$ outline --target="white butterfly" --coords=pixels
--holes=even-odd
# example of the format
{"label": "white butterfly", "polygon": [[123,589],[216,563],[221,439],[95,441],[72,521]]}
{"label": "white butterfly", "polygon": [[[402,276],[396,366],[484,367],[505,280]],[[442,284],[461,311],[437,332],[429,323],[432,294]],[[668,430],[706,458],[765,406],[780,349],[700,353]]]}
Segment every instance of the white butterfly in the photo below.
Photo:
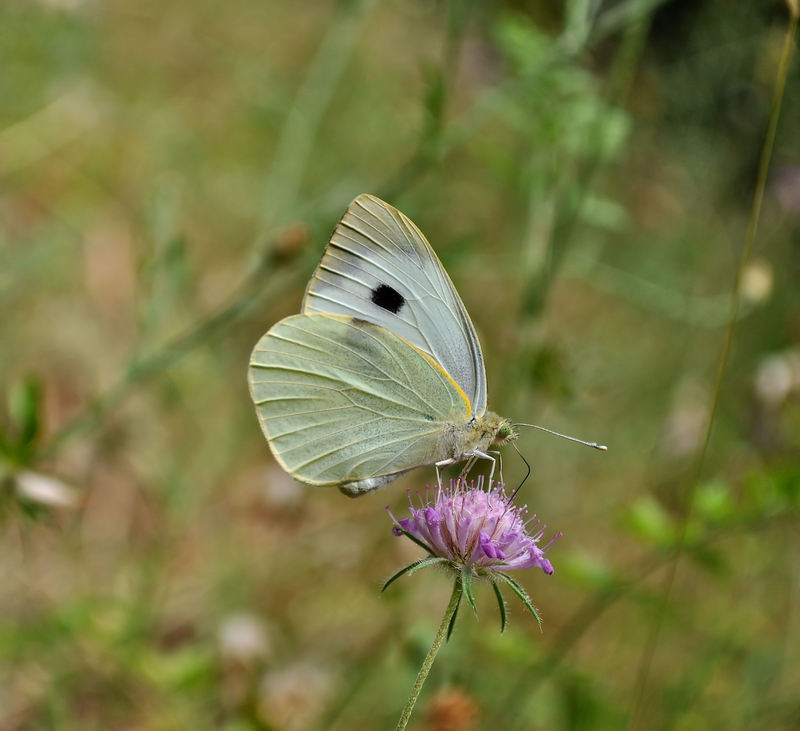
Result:
{"label": "white butterfly", "polygon": [[486,410],[487,389],[483,357],[475,329],[451,281],[427,240],[412,221],[392,206],[365,193],[353,200],[336,228],[305,293],[301,314],[288,317],[275,324],[257,343],[250,358],[249,387],[261,426],[277,462],[294,478],[309,485],[336,486],[347,495],[358,496],[383,486],[408,470],[425,465],[443,466],[481,457],[493,460],[488,448],[514,440],[518,434],[510,421]]}

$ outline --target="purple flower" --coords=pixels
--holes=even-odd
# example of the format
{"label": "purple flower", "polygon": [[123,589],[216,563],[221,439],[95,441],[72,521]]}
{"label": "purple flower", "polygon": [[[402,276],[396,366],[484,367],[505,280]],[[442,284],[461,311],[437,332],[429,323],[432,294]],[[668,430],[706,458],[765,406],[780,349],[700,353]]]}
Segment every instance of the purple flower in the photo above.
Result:
{"label": "purple flower", "polygon": [[548,574],[553,574],[553,567],[544,555],[561,536],[560,531],[543,546],[538,545],[546,528],[535,516],[527,517],[527,506],[518,506],[513,503],[514,494],[507,496],[502,483],[485,490],[482,476],[468,485],[465,480],[451,480],[449,487],[426,488],[424,496],[417,493],[419,507],[415,507],[414,500],[409,491],[410,517],[399,520],[387,509],[395,524],[393,528],[395,535],[405,535],[425,549],[429,554],[398,571],[384,583],[383,591],[402,576],[411,575],[424,568],[436,565],[447,567],[456,575],[451,604],[446,615],[448,639],[453,628],[462,595],[475,613],[477,608],[472,588],[473,578],[481,578],[491,583],[498,604],[502,632],[507,624],[506,604],[500,590],[501,585],[511,589],[541,626],[541,617],[524,588],[506,572],[512,570],[538,567]]}
{"label": "purple flower", "polygon": [[546,528],[534,515],[528,518],[526,506],[517,506],[505,493],[504,486],[498,483],[486,491],[482,475],[475,484],[451,480],[449,487],[427,488],[424,496],[418,493],[419,507],[415,507],[413,498],[409,492],[411,517],[398,520],[389,512],[395,523],[393,531],[396,535],[408,534],[422,544],[434,556],[446,560],[457,571],[467,568],[474,575],[491,579],[500,572],[537,567],[547,574],[553,574],[553,567],[544,555],[562,534],[558,533],[543,546],[538,545]]}

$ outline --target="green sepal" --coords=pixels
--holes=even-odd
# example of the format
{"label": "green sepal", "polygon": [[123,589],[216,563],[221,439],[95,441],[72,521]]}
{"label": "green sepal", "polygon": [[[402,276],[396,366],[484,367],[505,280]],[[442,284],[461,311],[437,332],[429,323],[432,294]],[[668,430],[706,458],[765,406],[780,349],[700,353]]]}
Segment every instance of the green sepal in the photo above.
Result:
{"label": "green sepal", "polygon": [[506,582],[517,595],[536,620],[541,631],[542,623],[541,618],[537,610],[532,603],[530,598],[522,586],[514,579],[505,573],[497,572],[496,577]]}
{"label": "green sepal", "polygon": [[[463,595],[463,590],[459,594],[455,610],[454,611],[449,623],[446,637],[446,641],[449,641],[451,635],[454,629],[457,615],[458,615],[458,610],[460,606],[461,599]],[[458,580],[460,586],[460,579],[456,579]]]}
{"label": "green sepal", "polygon": [[464,597],[465,596],[468,603],[476,615],[477,617],[477,607],[472,590],[472,576],[471,569],[464,565],[461,572],[461,584]]}
{"label": "green sepal", "polygon": [[507,613],[505,603],[499,588],[495,582],[492,582],[492,586],[498,603],[501,621],[501,635],[504,631],[507,623]]}
{"label": "green sepal", "polygon": [[445,562],[448,560],[442,557],[431,556],[426,558],[420,559],[401,569],[387,580],[382,587],[381,592],[384,592],[391,584],[402,576],[408,574],[409,576],[426,567],[439,563]]}
{"label": "green sepal", "polygon": [[435,555],[434,551],[425,543],[409,532],[407,531],[397,524],[396,523],[394,527],[411,540],[422,548],[431,555]]}

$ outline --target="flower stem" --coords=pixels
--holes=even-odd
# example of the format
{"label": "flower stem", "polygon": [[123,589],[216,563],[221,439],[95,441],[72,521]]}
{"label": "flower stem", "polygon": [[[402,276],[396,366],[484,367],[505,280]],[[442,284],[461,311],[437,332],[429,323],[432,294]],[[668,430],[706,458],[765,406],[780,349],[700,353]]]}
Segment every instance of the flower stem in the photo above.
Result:
{"label": "flower stem", "polygon": [[462,590],[460,576],[455,581],[453,591],[448,605],[430,649],[420,669],[400,718],[396,727],[396,731],[401,731],[405,729],[423,685],[432,666],[436,656],[446,636],[452,618],[458,606]]}

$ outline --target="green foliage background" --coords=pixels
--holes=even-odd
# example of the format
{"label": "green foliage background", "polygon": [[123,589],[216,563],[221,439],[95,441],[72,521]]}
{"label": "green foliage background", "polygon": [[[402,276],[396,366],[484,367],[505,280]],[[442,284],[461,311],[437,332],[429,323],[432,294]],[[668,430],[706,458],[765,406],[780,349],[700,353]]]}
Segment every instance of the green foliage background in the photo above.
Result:
{"label": "green foliage background", "polygon": [[[491,588],[478,585],[479,618],[462,611],[453,639],[438,657],[413,722],[420,729],[786,729],[800,726],[800,449],[800,74],[796,55],[790,67],[753,255],[742,271],[741,306],[727,369],[717,373],[790,13],[788,3],[655,0],[321,2],[14,0],[0,5],[0,451],[0,729],[339,729],[392,728],[446,603],[451,583],[441,574],[423,572],[378,595],[381,582],[420,551],[392,534],[384,506],[403,512],[406,494],[434,477],[424,469],[361,501],[294,484],[271,460],[247,395],[246,366],[251,347],[272,322],[298,310],[302,291],[334,224],[355,194],[371,191],[398,206],[427,233],[475,320],[486,356],[492,410],[609,444],[606,456],[530,430],[518,442],[534,470],[520,497],[565,536],[549,554],[557,573],[519,576],[544,617],[544,632],[512,602],[509,629],[500,637]],[[505,477],[514,486],[526,471],[512,450],[505,451]],[[721,392],[708,448],[702,444],[717,382]]]}

